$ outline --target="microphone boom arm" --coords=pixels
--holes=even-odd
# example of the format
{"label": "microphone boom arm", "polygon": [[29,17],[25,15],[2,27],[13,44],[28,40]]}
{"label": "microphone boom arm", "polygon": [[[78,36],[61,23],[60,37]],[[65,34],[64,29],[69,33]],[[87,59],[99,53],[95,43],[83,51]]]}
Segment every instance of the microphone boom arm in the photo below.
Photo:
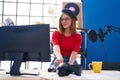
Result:
{"label": "microphone boom arm", "polygon": [[111,32],[112,30],[116,32],[120,33],[120,28],[115,26],[109,25],[111,26],[107,26],[107,28],[106,32]]}

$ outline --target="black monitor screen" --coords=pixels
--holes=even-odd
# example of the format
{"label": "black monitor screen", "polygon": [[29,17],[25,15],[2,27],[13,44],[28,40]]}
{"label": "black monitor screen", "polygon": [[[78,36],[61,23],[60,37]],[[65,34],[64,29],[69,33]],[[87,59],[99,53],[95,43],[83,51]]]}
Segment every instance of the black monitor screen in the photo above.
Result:
{"label": "black monitor screen", "polygon": [[50,60],[50,33],[49,24],[40,24],[38,25],[28,25],[14,26],[10,26],[0,27],[0,60],[11,60],[11,59],[15,61],[15,57],[16,55],[18,59],[19,57],[17,56],[20,56],[22,52],[23,53],[24,53],[22,57],[22,61],[34,61],[49,62]]}

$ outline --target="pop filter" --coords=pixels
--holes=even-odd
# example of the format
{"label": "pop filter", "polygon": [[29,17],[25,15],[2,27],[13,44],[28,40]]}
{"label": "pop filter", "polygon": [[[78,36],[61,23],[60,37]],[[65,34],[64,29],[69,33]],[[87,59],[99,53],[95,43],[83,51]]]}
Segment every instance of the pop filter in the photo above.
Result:
{"label": "pop filter", "polygon": [[88,37],[90,41],[95,42],[96,42],[97,38],[97,33],[93,30],[89,30],[88,33]]}

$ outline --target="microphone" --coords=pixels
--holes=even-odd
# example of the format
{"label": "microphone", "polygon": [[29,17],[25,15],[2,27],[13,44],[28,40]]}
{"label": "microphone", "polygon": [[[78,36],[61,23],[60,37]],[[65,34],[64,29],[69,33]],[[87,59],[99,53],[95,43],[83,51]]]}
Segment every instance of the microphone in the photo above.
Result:
{"label": "microphone", "polygon": [[104,40],[105,34],[102,29],[103,28],[99,28],[99,34],[98,35],[101,41],[103,42]]}

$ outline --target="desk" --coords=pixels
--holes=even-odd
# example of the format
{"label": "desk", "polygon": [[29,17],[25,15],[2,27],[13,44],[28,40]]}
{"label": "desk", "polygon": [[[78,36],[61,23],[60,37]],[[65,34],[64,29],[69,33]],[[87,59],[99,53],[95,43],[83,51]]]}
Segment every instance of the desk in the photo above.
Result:
{"label": "desk", "polygon": [[[82,75],[81,76],[77,76],[72,74],[68,75],[70,76],[60,77],[56,74],[58,73],[52,72],[47,72],[47,70],[36,70],[38,71],[35,71],[39,73],[40,71],[40,75],[36,76],[25,75],[19,76],[10,76],[9,74],[5,74],[5,71],[0,71],[0,80],[120,80],[120,71],[108,71],[104,70],[100,73],[93,73],[93,72],[88,70],[84,70],[82,71]],[[34,72],[30,70],[31,71],[26,71],[29,72]]]}

